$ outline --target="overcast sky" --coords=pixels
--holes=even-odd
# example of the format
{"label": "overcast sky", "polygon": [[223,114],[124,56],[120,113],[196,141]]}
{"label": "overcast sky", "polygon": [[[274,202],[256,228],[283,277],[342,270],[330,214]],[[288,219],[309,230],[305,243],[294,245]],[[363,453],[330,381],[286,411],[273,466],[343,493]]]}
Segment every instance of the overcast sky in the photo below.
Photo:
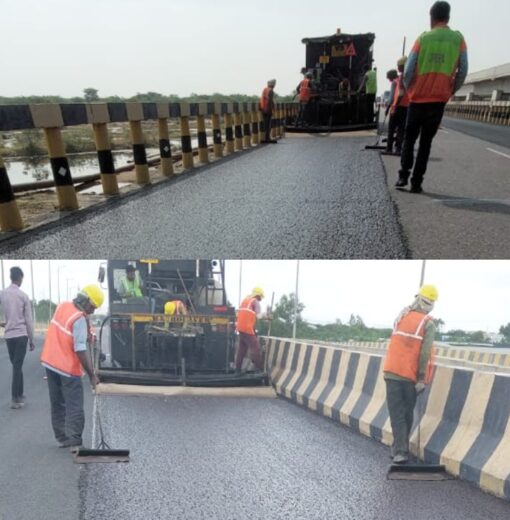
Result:
{"label": "overcast sky", "polygon": [[[174,93],[183,96],[192,93],[232,93],[259,94],[266,80],[273,77],[278,79],[277,92],[288,95],[300,80],[299,70],[304,64],[305,48],[301,38],[330,35],[340,28],[346,33],[374,32],[376,36],[374,57],[379,70],[379,92],[386,89],[385,72],[394,66],[401,52],[403,38],[407,35],[407,50],[421,32],[428,29],[431,0],[352,1],[322,0],[318,3],[299,0],[260,0],[247,2],[239,0],[39,0],[0,0],[1,12],[0,51],[1,95],[55,94],[65,96],[79,96],[86,87],[98,88],[102,96],[115,95],[130,96],[139,92],[154,91],[166,94]],[[468,46],[471,72],[510,61],[510,49],[507,43],[510,18],[510,2],[506,0],[452,0],[451,27],[464,33]]]}
{"label": "overcast sky", "polygon": [[[338,318],[346,323],[351,313],[360,315],[368,326],[391,327],[396,316],[404,306],[411,303],[419,285],[422,262],[418,261],[361,261],[360,260],[300,261],[299,298],[306,306],[302,316],[309,321],[319,323],[333,322]],[[425,282],[435,284],[439,292],[439,298],[433,316],[444,319],[447,329],[483,330],[489,332],[497,332],[500,326],[510,322],[510,261],[439,260],[426,262]],[[267,294],[263,304],[269,304],[274,291],[276,303],[281,296],[295,291],[297,261],[267,260],[243,260],[242,265],[241,290],[242,297],[248,294],[254,286],[262,286]],[[78,288],[90,283],[96,283],[100,260],[86,261],[61,261],[51,261],[52,283],[52,300],[57,301],[57,289],[59,277],[61,299],[72,297]],[[35,299],[49,298],[49,261],[38,260],[33,262],[34,282]],[[239,302],[239,280],[240,260],[226,261],[226,286],[229,300],[237,306]],[[13,265],[20,265],[25,272],[25,280],[22,289],[32,296],[32,285],[29,261],[3,260],[6,284],[9,276],[9,268]]]}

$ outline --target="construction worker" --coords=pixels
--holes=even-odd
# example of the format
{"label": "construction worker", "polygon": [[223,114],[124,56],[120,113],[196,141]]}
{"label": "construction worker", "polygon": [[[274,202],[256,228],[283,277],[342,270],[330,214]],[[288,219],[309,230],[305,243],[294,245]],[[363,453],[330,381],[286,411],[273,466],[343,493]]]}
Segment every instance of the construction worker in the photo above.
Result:
{"label": "construction worker", "polygon": [[239,339],[235,359],[235,367],[237,372],[241,371],[243,359],[249,351],[251,359],[257,369],[262,371],[262,360],[259,341],[256,332],[256,321],[262,317],[261,311],[260,302],[264,297],[264,293],[263,289],[259,287],[255,287],[250,294],[241,303],[237,315],[236,329],[239,335]]}
{"label": "construction worker", "polygon": [[296,91],[299,97],[299,102],[300,104],[298,116],[296,122],[296,127],[304,120],[306,124],[308,112],[308,108],[310,101],[312,97],[313,85],[312,79],[314,75],[310,72],[306,72],[302,81],[301,81],[296,89]]}
{"label": "construction worker", "polygon": [[409,454],[409,439],[413,423],[413,414],[418,394],[422,392],[430,381],[432,376],[432,349],[436,328],[430,313],[438,296],[438,292],[434,285],[422,285],[412,305],[404,309],[396,319],[393,332],[389,343],[383,368],[387,394],[387,403],[394,440],[392,450],[393,462],[399,464],[407,462]]}
{"label": "construction worker", "polygon": [[406,64],[403,79],[410,101],[406,123],[399,175],[396,185],[397,189],[405,187],[408,183],[414,161],[414,146],[419,135],[420,139],[416,160],[412,174],[410,192],[421,194],[423,178],[425,174],[430,153],[432,141],[440,125],[446,103],[450,98],[463,84],[468,71],[468,63],[466,43],[461,33],[450,29],[447,24],[450,18],[450,5],[443,1],[438,1],[432,6],[430,13],[431,31],[423,33],[415,42]]}
{"label": "construction worker", "polygon": [[90,383],[93,389],[99,381],[95,374],[87,347],[87,342],[90,335],[90,328],[88,317],[103,304],[104,298],[102,290],[94,285],[88,285],[79,292],[74,300],[61,303],[57,307],[51,321],[48,329],[40,359],[42,364],[46,369],[51,408],[51,419],[55,437],[61,447],[69,447],[73,452],[82,445],[82,435],[84,427],[83,392],[82,377],[84,370],[90,379]]}
{"label": "construction worker", "polygon": [[[388,139],[394,141],[394,136],[395,130],[394,126],[392,122],[393,115],[391,111],[392,101],[394,97],[395,89],[395,83],[398,78],[398,70],[392,69],[387,72],[386,77],[390,82],[391,86],[390,85],[389,101],[386,107],[385,112],[387,118],[389,114],[388,131]],[[381,153],[387,153],[388,146],[386,150]],[[391,132],[391,138],[390,135],[390,130]]]}
{"label": "construction worker", "polygon": [[374,122],[374,108],[377,91],[377,68],[375,67],[372,69],[368,70],[364,76],[363,80],[358,90],[358,94],[364,92],[366,96],[366,121],[364,122],[370,123]]}
{"label": "construction worker", "polygon": [[167,301],[164,306],[164,315],[187,315],[188,311],[186,306],[181,300],[177,299],[175,300]]}
{"label": "construction worker", "polygon": [[5,327],[4,337],[7,347],[10,360],[12,365],[11,404],[11,409],[19,409],[23,407],[25,402],[23,376],[22,368],[28,345],[30,351],[34,351],[34,329],[31,303],[27,294],[20,290],[24,275],[20,267],[11,267],[10,272],[11,285],[0,292],[0,302],[2,306],[6,322],[1,325]]}
{"label": "construction worker", "polygon": [[390,103],[389,108],[390,114],[387,145],[385,152],[391,154],[393,153],[393,143],[395,140],[395,153],[400,156],[402,146],[409,102],[409,98],[403,82],[403,76],[404,68],[408,57],[404,56],[397,61],[398,72],[392,83],[390,94]]}
{"label": "construction worker", "polygon": [[272,115],[274,108],[274,88],[276,84],[276,79],[272,79],[267,82],[267,87],[265,87],[262,93],[259,104],[259,108],[262,113],[265,134],[264,139],[260,142],[265,143],[277,143],[276,140],[271,139],[271,123]]}
{"label": "construction worker", "polygon": [[132,298],[143,297],[142,288],[142,284],[139,273],[133,265],[129,264],[126,268],[126,276],[121,279],[119,293],[124,302],[128,298]]}

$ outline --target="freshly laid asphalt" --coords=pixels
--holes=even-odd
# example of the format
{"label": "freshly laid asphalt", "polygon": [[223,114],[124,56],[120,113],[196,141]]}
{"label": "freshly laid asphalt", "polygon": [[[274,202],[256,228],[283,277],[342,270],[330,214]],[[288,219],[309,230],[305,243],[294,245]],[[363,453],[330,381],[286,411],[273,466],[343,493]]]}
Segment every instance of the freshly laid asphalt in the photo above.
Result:
{"label": "freshly laid asphalt", "polygon": [[118,203],[110,203],[106,211],[96,211],[37,234],[21,236],[13,243],[0,243],[0,254],[6,258],[127,258],[152,256],[166,258],[404,258],[406,253],[395,211],[388,192],[381,163],[377,155],[360,153],[366,143],[373,141],[373,137],[331,136],[326,138],[305,136],[282,139],[277,145],[267,145],[200,169],[195,175],[185,174],[178,179]]}
{"label": "freshly laid asphalt", "polygon": [[[8,409],[10,371],[4,346],[0,344],[0,389],[2,393],[0,443],[2,470],[0,474],[0,519],[5,520],[59,519],[88,520],[106,518],[111,520],[166,519],[349,519],[444,520],[507,519],[510,514],[510,503],[488,495],[463,482],[406,482],[385,480],[389,461],[387,448],[329,420],[281,399],[267,398],[101,396],[101,407],[106,437],[112,447],[131,449],[131,461],[126,464],[91,464],[86,467],[74,465],[69,454],[55,447],[49,426],[49,404],[36,353],[30,353],[25,366],[27,405],[22,411]],[[90,398],[87,392],[87,419],[90,415]],[[90,420],[85,429],[90,434]]]}

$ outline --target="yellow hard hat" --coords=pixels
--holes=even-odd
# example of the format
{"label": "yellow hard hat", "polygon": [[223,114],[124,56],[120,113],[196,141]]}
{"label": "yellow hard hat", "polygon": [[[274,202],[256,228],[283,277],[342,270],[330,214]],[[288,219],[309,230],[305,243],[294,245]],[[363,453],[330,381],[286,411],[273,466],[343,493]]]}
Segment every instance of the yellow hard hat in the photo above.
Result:
{"label": "yellow hard hat", "polygon": [[405,66],[408,58],[406,57],[408,56],[403,56],[397,61],[397,65],[400,66]]}
{"label": "yellow hard hat", "polygon": [[259,296],[262,298],[264,298],[264,292],[262,288],[260,287],[254,287],[252,291],[252,296]]}
{"label": "yellow hard hat", "polygon": [[97,308],[101,307],[104,301],[104,294],[102,290],[98,286],[94,285],[87,285],[80,291],[87,296],[92,304]]}
{"label": "yellow hard hat", "polygon": [[424,285],[420,288],[419,293],[419,295],[433,302],[437,300],[438,296],[438,292],[436,287],[433,285]]}
{"label": "yellow hard hat", "polygon": [[168,315],[172,315],[175,314],[176,309],[176,305],[174,301],[169,301],[165,303],[164,309],[164,313]]}

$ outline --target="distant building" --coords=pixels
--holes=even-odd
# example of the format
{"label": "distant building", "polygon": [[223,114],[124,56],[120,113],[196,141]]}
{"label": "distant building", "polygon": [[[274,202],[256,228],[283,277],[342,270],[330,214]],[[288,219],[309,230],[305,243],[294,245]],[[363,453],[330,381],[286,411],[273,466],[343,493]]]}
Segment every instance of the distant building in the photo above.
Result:
{"label": "distant building", "polygon": [[468,75],[462,88],[455,95],[456,98],[464,98],[470,96],[492,97],[494,91],[499,91],[510,95],[510,63],[505,64],[475,72]]}

